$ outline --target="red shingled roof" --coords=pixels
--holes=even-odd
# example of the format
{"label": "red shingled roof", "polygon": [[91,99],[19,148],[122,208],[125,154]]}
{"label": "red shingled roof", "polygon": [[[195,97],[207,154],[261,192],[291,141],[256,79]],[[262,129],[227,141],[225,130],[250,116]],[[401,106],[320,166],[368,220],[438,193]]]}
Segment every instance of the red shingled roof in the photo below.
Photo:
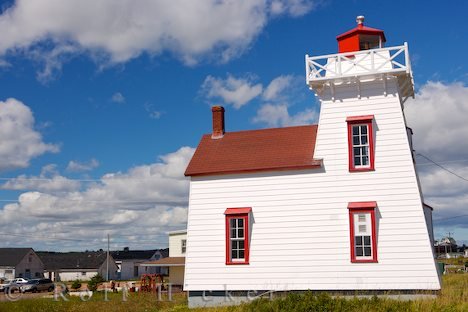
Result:
{"label": "red shingled roof", "polygon": [[227,132],[221,139],[212,139],[210,133],[203,136],[185,172],[185,176],[210,175],[266,171],[312,169],[321,167],[321,161],[314,159],[313,155],[315,146],[317,125],[302,126],[233,132]]}

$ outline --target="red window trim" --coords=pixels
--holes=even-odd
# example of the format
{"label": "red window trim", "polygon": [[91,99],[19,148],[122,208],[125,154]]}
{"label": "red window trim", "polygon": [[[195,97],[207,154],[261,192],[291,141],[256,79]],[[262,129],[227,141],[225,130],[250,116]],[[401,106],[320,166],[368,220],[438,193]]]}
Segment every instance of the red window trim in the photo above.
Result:
{"label": "red window trim", "polygon": [[[374,163],[374,140],[373,125],[374,115],[366,115],[362,116],[351,116],[346,118],[347,125],[348,131],[348,143],[349,165],[349,172],[356,172],[371,171],[375,170]],[[366,124],[368,127],[369,154],[369,167],[361,168],[356,168],[354,164],[353,149],[352,130],[352,126],[358,124]]]}
{"label": "red window trim", "polygon": [[[352,202],[348,204],[349,215],[350,237],[350,245],[351,263],[378,263],[377,250],[377,237],[376,232],[375,209],[377,204],[374,200],[369,202]],[[370,213],[371,220],[372,250],[372,259],[357,259],[355,253],[354,223],[354,214],[362,212]]]}
{"label": "red window trim", "polygon": [[[230,208],[226,209],[225,213],[225,237],[226,241],[225,245],[226,253],[226,265],[249,265],[249,237],[250,233],[249,228],[250,224],[249,219],[251,211],[251,207],[245,207],[243,208]],[[245,249],[244,256],[244,261],[232,261],[231,257],[230,242],[230,220],[235,218],[244,218],[244,245]]]}

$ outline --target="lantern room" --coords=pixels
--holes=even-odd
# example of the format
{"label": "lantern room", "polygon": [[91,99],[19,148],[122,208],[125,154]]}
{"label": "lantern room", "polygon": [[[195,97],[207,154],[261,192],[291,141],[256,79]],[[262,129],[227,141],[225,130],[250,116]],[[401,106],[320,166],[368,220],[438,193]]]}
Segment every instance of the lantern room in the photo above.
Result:
{"label": "lantern room", "polygon": [[339,53],[367,50],[377,48],[382,48],[386,41],[385,36],[383,30],[381,30],[364,26],[364,16],[358,16],[356,20],[358,26],[336,37],[338,42]]}

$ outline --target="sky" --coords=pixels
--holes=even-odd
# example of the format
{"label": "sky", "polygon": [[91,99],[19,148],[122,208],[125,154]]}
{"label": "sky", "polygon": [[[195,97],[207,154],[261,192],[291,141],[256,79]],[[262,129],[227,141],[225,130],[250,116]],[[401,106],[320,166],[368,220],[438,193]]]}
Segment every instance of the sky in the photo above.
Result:
{"label": "sky", "polygon": [[182,175],[202,134],[211,132],[211,105],[225,105],[227,131],[317,123],[320,106],[305,84],[304,54],[323,55],[337,52],[336,36],[354,27],[356,15],[366,15],[365,25],[385,30],[388,47],[409,43],[417,97],[405,103],[405,113],[414,133],[414,147],[418,153],[417,166],[425,199],[434,209],[435,237],[440,238],[450,232],[459,243],[468,243],[468,72],[464,55],[468,48],[467,1],[424,1],[252,0],[244,1],[120,0],[19,0],[0,2],[0,219],[1,247],[32,247],[36,250],[96,250],[107,246],[107,233],[111,238],[111,249],[151,249],[168,247],[167,232],[186,227],[189,181]]}

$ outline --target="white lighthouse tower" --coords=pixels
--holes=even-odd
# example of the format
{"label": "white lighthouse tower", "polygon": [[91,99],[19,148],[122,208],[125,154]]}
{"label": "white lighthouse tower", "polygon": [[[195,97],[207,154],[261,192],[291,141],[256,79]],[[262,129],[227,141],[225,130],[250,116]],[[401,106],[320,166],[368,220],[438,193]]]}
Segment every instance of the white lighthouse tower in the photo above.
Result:
{"label": "white lighthouse tower", "polygon": [[[376,274],[375,285],[363,283],[355,288],[431,290],[441,289],[433,251],[432,208],[424,203],[415,166],[412,144],[412,130],[407,125],[404,113],[404,104],[409,97],[414,97],[414,87],[407,42],[400,46],[384,47],[386,40],[383,30],[364,26],[364,16],[357,16],[357,27],[337,36],[339,54],[306,57],[306,83],[319,99],[321,107],[314,156],[323,160],[323,165],[328,176],[333,176],[336,182],[329,187],[335,188],[336,197],[348,199],[350,235],[350,257],[352,263],[364,265],[353,269],[366,271],[375,270]],[[411,268],[412,272],[399,277],[397,281],[392,279],[399,264],[401,269]]]}

